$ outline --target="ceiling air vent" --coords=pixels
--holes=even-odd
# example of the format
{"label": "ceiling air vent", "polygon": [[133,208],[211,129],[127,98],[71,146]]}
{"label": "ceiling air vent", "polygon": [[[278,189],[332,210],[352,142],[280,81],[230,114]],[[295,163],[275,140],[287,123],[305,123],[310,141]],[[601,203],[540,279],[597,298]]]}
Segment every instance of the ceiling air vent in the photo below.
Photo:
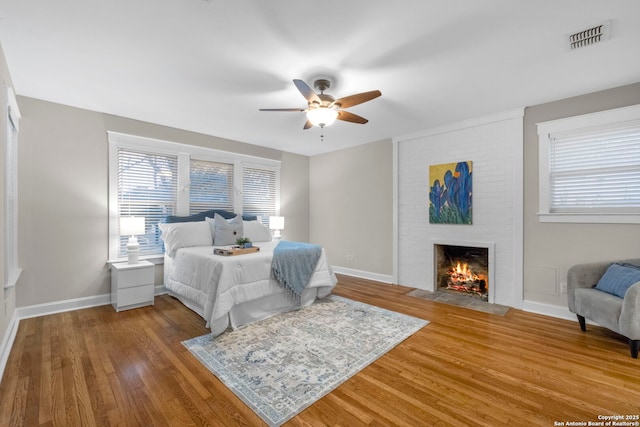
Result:
{"label": "ceiling air vent", "polygon": [[579,31],[569,35],[570,48],[574,49],[591,45],[609,39],[609,29],[610,23],[607,21],[587,29]]}

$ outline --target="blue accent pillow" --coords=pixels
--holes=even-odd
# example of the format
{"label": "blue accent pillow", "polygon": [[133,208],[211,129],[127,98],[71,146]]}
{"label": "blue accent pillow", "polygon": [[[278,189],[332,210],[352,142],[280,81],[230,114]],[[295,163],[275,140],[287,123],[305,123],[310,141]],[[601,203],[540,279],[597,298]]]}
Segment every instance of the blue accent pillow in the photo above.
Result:
{"label": "blue accent pillow", "polygon": [[[179,216],[171,215],[166,217],[164,222],[167,223],[188,222],[192,222],[205,221],[206,217],[214,218],[215,214],[219,214],[225,219],[233,219],[236,215],[235,213],[223,210],[209,210],[206,211],[187,216]],[[257,220],[257,216],[253,215],[243,215],[241,219],[248,221]]]}
{"label": "blue accent pillow", "polygon": [[640,270],[640,265],[637,265],[626,262],[621,262],[623,263],[615,263],[622,266],[636,269]]}
{"label": "blue accent pillow", "polygon": [[596,286],[598,290],[612,294],[617,296],[623,298],[626,292],[631,286],[637,282],[640,282],[640,269],[618,264],[611,264],[608,268],[605,273],[600,279]]}

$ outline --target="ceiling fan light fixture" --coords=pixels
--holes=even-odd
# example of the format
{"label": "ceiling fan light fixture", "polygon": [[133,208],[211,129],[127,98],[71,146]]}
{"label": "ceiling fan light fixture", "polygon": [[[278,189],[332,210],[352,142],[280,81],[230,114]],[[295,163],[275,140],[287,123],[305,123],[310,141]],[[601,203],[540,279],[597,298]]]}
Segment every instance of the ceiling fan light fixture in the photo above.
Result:
{"label": "ceiling fan light fixture", "polygon": [[307,119],[314,125],[322,128],[330,125],[335,122],[338,115],[338,111],[332,108],[326,107],[317,107],[319,108],[314,108],[307,111]]}
{"label": "ceiling fan light fixture", "polygon": [[303,128],[305,130],[315,126],[322,128],[330,125],[336,120],[361,124],[366,124],[368,120],[355,114],[345,111],[345,109],[371,100],[381,96],[381,92],[377,90],[359,93],[352,95],[336,99],[330,95],[323,92],[330,87],[330,82],[325,79],[319,79],[314,82],[315,88],[321,91],[318,95],[308,84],[298,78],[293,80],[296,87],[307,101],[307,107],[302,109],[296,108],[259,109],[262,111],[306,112],[307,119]]}

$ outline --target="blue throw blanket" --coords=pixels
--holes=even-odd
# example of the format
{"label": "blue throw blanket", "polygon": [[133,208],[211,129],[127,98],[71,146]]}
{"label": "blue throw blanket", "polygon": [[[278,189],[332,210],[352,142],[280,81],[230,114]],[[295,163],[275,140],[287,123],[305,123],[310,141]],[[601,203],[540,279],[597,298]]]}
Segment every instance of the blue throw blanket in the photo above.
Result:
{"label": "blue throw blanket", "polygon": [[322,251],[321,245],[296,242],[280,241],[274,250],[271,267],[272,275],[280,284],[285,289],[300,303],[300,298],[309,281],[319,259]]}

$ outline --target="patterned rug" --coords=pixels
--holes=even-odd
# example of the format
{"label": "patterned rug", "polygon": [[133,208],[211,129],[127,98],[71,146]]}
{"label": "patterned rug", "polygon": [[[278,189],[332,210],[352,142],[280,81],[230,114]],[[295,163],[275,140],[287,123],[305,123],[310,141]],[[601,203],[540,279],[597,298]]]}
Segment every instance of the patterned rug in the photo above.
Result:
{"label": "patterned rug", "polygon": [[212,338],[209,334],[182,342],[202,363],[267,423],[271,426],[279,426],[328,393],[427,324],[428,321],[383,309],[334,295],[331,295],[302,310],[285,313]]}

